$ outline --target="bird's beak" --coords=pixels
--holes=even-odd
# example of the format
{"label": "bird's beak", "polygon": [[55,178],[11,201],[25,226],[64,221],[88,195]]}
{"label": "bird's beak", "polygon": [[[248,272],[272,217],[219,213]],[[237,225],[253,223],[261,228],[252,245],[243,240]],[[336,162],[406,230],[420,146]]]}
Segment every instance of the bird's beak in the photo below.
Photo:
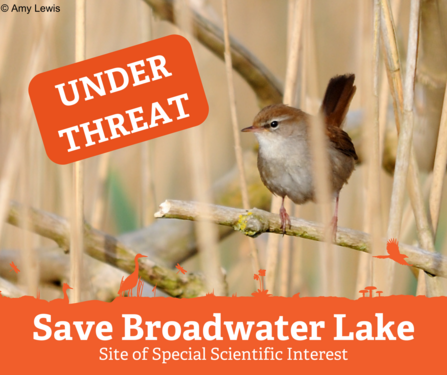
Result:
{"label": "bird's beak", "polygon": [[141,257],[146,257],[148,256],[141,255]]}
{"label": "bird's beak", "polygon": [[250,127],[248,127],[241,130],[241,132],[258,132],[263,130],[263,128],[260,128],[252,126]]}

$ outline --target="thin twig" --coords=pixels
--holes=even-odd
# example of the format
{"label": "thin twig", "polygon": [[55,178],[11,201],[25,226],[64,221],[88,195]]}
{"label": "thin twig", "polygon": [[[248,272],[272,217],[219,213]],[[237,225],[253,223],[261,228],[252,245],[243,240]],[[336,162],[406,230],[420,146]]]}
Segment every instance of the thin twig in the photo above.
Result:
{"label": "thin twig", "polygon": [[[263,233],[270,233],[283,234],[279,215],[266,211],[254,208],[248,211],[236,208],[214,205],[208,205],[196,202],[172,200],[167,200],[159,206],[159,211],[154,214],[156,218],[169,218],[195,221],[199,218],[217,224],[230,227],[249,236],[255,237]],[[433,275],[447,277],[447,257],[437,253],[433,253],[420,248],[401,243],[399,247],[401,252],[408,256],[407,262],[413,266],[421,269]],[[335,244],[339,246],[370,253],[371,236],[366,233],[346,228],[338,227]],[[322,242],[324,238],[324,228],[321,224],[291,217],[291,227],[287,228],[286,235],[299,237]],[[382,246],[385,247],[386,240],[382,238]]]}

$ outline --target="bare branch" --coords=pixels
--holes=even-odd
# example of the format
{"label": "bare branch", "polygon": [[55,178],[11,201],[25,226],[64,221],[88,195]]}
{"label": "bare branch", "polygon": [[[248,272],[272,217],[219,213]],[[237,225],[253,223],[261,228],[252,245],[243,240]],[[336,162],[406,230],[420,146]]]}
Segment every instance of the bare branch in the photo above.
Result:
{"label": "bare branch", "polygon": [[[282,234],[282,230],[279,215],[254,208],[250,210],[246,210],[214,205],[207,205],[195,202],[172,200],[167,200],[160,205],[159,211],[154,216],[158,218],[171,218],[194,221],[200,217],[201,220],[207,220],[217,224],[228,226],[249,236],[255,237],[263,233],[273,233]],[[413,266],[421,269],[432,275],[447,277],[447,257],[438,253],[434,253],[412,246],[399,243],[400,251],[409,257],[407,262]],[[370,253],[371,236],[366,233],[346,228],[339,227],[336,238],[336,245]],[[287,235],[318,241],[324,241],[324,233],[323,226],[317,223],[291,217],[291,228],[287,229]],[[383,238],[383,249],[387,240]]]}
{"label": "bare branch", "polygon": [[25,292],[18,288],[18,287],[2,278],[0,278],[0,288],[1,296],[4,297],[17,298],[26,295]]}
{"label": "bare branch", "polygon": [[[257,97],[260,108],[270,104],[282,102],[282,89],[281,85],[270,71],[249,51],[240,43],[233,38],[230,38],[232,63],[233,67],[252,88]],[[224,61],[224,34],[222,29],[195,11],[191,9],[192,23],[192,32],[199,42]],[[177,21],[174,17],[173,0],[144,0],[161,19],[177,24]]]}
{"label": "bare branch", "polygon": [[[204,281],[200,275],[190,273],[186,275],[176,274],[173,270],[156,264],[147,258],[140,258],[140,271],[139,276],[145,281],[174,297],[190,298],[205,295]],[[32,208],[27,210],[28,214],[24,218],[22,206],[18,203],[11,201],[8,215],[7,222],[16,226],[26,221],[26,228],[38,234],[55,241],[62,248],[68,251],[69,243],[69,226],[68,221],[56,215]],[[124,245],[112,236],[92,228],[89,224],[85,223],[84,228],[84,236],[85,252],[92,257],[100,261],[107,263],[128,273],[134,272],[134,260],[136,252]]]}

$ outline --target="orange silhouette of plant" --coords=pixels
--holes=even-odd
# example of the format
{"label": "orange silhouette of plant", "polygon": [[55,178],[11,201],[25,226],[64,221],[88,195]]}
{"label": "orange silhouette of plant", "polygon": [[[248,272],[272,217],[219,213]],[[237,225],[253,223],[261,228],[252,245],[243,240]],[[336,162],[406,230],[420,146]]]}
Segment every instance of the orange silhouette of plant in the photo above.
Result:
{"label": "orange silhouette of plant", "polygon": [[254,279],[260,282],[260,288],[259,290],[251,294],[254,296],[263,297],[261,296],[267,297],[272,295],[267,293],[268,291],[263,289],[263,282],[262,277],[264,277],[266,272],[266,270],[260,269],[258,272],[258,274],[254,274]]}
{"label": "orange silhouette of plant", "polygon": [[233,297],[237,297],[237,293],[235,293],[231,296]]}
{"label": "orange silhouette of plant", "polygon": [[372,286],[367,286],[369,287],[365,287],[365,290],[369,291],[369,297],[372,298],[373,296],[373,291],[377,289],[376,287]]}
{"label": "orange silhouette of plant", "polygon": [[260,285],[260,289],[262,292],[263,288],[262,277],[264,277],[266,271],[262,269],[261,268],[258,272],[258,274],[254,274],[254,279],[258,281],[259,279]]}
{"label": "orange silhouette of plant", "polygon": [[141,297],[143,293],[144,283],[141,279],[142,278],[139,278],[137,284],[137,297]]}
{"label": "orange silhouette of plant", "polygon": [[252,293],[252,296],[257,297],[268,297],[272,296],[272,294],[268,294],[268,290],[259,290],[258,288],[258,291]]}
{"label": "orange silhouette of plant", "polygon": [[1,290],[0,293],[0,297],[3,297],[1,293]]}
{"label": "orange silhouette of plant", "polygon": [[178,264],[180,263],[177,263],[176,267],[178,270],[177,275],[180,271],[182,274],[186,274],[187,271]]}
{"label": "orange silhouette of plant", "polygon": [[362,297],[365,297],[365,294],[369,292],[366,290],[360,290],[359,293],[362,293]]}
{"label": "orange silhouette of plant", "polygon": [[40,290],[37,290],[37,294],[36,299],[38,299],[39,301],[40,297]]}
{"label": "orange silhouette of plant", "polygon": [[20,271],[14,263],[15,262],[11,262],[10,265],[12,268],[10,271],[14,270],[15,273],[21,272]]}
{"label": "orange silhouette of plant", "polygon": [[402,265],[404,265],[411,266],[404,259],[409,257],[405,255],[400,253],[397,239],[392,238],[388,240],[386,249],[389,255],[385,256],[374,256],[375,258],[382,259],[390,258],[391,259]]}
{"label": "orange silhouette of plant", "polygon": [[205,297],[215,297],[214,291],[214,289],[212,293],[206,293]]}
{"label": "orange silhouette of plant", "polygon": [[154,298],[156,295],[156,290],[157,286],[156,284],[152,290],[153,294],[154,292]]}

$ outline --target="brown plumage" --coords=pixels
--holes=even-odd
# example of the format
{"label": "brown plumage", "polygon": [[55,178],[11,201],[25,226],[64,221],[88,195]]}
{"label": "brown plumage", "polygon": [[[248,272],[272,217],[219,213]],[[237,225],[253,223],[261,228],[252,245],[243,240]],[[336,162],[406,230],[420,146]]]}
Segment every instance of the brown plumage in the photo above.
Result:
{"label": "brown plumage", "polygon": [[[283,198],[283,203],[286,196],[290,198],[295,204],[302,204],[315,198],[309,136],[309,126],[312,126],[311,116],[301,110],[282,104],[275,104],[264,108],[257,114],[251,127],[241,130],[245,132],[254,132],[259,142],[258,167],[262,181],[271,192]],[[354,168],[354,164],[357,157],[354,146],[348,134],[341,129],[352,99],[356,90],[354,83],[355,76],[351,74],[333,77],[329,83],[320,109],[326,125],[325,132],[328,142],[328,151],[330,166],[330,181],[336,204],[333,225],[336,231],[338,213],[338,198],[340,190],[349,178]],[[284,233],[290,220],[282,204],[280,213]]]}

